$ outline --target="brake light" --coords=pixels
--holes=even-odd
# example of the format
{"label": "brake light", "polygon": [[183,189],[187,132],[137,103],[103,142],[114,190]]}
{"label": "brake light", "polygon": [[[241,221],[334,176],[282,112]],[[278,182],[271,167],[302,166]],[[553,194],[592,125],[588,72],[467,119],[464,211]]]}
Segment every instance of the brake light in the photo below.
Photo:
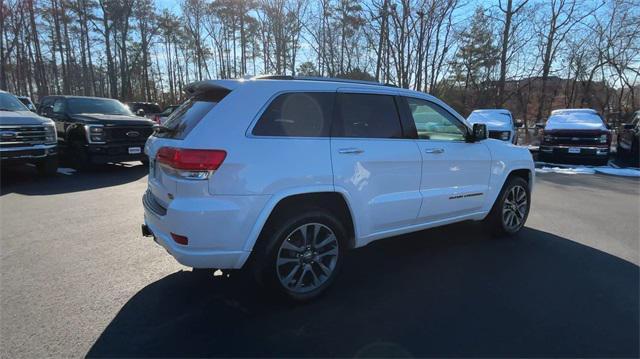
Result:
{"label": "brake light", "polygon": [[175,174],[188,179],[206,179],[213,171],[217,170],[226,158],[226,151],[219,150],[186,149],[170,147],[161,147],[157,153],[156,158],[159,163],[174,170]]}

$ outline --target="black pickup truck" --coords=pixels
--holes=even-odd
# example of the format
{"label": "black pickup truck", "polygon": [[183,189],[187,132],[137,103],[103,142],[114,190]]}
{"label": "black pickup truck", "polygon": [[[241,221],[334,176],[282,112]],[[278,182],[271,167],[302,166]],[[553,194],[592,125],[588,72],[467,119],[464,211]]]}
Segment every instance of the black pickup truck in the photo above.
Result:
{"label": "black pickup truck", "polygon": [[60,150],[63,154],[75,160],[79,168],[92,164],[112,162],[137,161],[147,162],[147,158],[143,151],[145,142],[153,131],[154,122],[146,118],[135,116],[127,106],[116,100],[112,99],[93,97],[69,96],[47,96],[42,99],[38,113],[53,120],[56,126]]}

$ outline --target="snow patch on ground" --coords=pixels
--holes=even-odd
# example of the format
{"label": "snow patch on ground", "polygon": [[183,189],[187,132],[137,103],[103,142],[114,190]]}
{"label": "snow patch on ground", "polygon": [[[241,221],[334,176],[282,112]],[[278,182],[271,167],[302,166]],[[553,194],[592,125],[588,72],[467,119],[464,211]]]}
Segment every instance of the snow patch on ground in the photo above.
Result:
{"label": "snow patch on ground", "polygon": [[58,173],[66,175],[73,175],[76,171],[75,169],[69,168],[60,167],[57,169],[57,173]]}
{"label": "snow patch on ground", "polygon": [[544,166],[541,168],[536,168],[536,173],[550,173],[573,174],[594,174],[596,173],[595,169],[584,167],[569,168],[555,167],[550,167]]}
{"label": "snow patch on ground", "polygon": [[609,175],[629,177],[640,177],[640,168],[621,168],[611,161],[608,166],[596,166],[574,165],[568,165],[556,164],[541,162],[536,162],[536,173],[549,173],[572,174],[570,175],[579,174],[591,174],[600,173]]}

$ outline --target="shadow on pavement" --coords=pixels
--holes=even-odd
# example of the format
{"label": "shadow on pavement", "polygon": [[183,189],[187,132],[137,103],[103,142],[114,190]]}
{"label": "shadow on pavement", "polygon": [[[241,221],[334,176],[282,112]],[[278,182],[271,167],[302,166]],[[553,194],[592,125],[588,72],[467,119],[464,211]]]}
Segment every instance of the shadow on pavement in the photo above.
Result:
{"label": "shadow on pavement", "polygon": [[[542,181],[560,186],[573,187],[579,187],[583,190],[594,192],[605,190],[619,192],[623,194],[633,195],[637,196],[640,191],[640,178],[632,177],[615,176],[603,174],[587,174],[551,175],[543,173],[536,173],[536,181]],[[628,191],[630,184],[636,191]]]}
{"label": "shadow on pavement", "polygon": [[190,272],[177,272],[147,286],[130,299],[104,331],[87,354],[91,357],[244,356],[474,356],[637,357],[639,344],[639,267],[618,258],[549,233],[527,228],[513,239],[494,239],[486,236],[479,224],[465,223],[381,241],[352,252],[334,286],[322,298],[304,305],[293,305],[259,290],[243,275],[204,278]]}
{"label": "shadow on pavement", "polygon": [[[0,195],[11,193],[17,193],[25,195],[48,195],[83,191],[119,185],[135,181],[147,175],[148,167],[138,162],[127,162],[129,163],[108,164],[96,166],[90,170],[80,171],[75,171],[63,168],[53,177],[39,177],[35,168],[28,165],[3,166],[0,175]],[[60,172],[70,173],[68,175]]]}

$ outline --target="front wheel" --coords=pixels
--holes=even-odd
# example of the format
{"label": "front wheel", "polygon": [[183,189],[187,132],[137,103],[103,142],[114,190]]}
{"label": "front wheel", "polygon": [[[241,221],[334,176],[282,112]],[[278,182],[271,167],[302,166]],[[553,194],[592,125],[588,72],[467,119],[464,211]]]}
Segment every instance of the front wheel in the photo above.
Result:
{"label": "front wheel", "polygon": [[346,233],[341,222],[330,213],[323,210],[310,210],[286,218],[282,216],[271,226],[272,232],[263,238],[261,248],[257,252],[258,275],[263,283],[275,289],[279,292],[296,301],[304,301],[312,299],[318,296],[330,286],[337,274],[345,254]]}
{"label": "front wheel", "polygon": [[53,176],[57,173],[58,163],[58,156],[51,156],[53,157],[48,157],[36,163],[36,167],[39,175],[47,177]]}
{"label": "front wheel", "polygon": [[528,184],[525,180],[519,177],[513,177],[508,179],[497,199],[491,211],[486,220],[494,233],[500,235],[514,235],[522,229],[528,217],[530,206],[530,192]]}

